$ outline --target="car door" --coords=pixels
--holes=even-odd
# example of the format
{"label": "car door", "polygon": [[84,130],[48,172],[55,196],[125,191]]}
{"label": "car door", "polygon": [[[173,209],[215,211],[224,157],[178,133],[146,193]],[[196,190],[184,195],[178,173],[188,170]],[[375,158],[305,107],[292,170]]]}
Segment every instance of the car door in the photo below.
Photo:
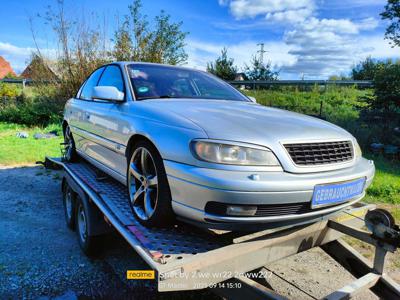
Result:
{"label": "car door", "polygon": [[75,140],[76,148],[80,154],[87,154],[88,145],[90,142],[88,135],[90,128],[88,111],[92,102],[93,102],[92,97],[93,88],[97,85],[101,75],[105,69],[105,67],[101,67],[93,72],[86,80],[82,85],[79,91],[74,99],[70,103],[65,113]]}
{"label": "car door", "polygon": [[[93,99],[87,111],[87,121],[88,130],[91,141],[88,145],[87,152],[89,156],[102,164],[106,168],[105,171],[111,175],[120,179],[125,177],[126,168],[125,147],[121,138],[124,133],[121,124],[121,120],[123,108],[128,103],[97,99]],[[99,80],[96,86],[112,86],[117,88],[120,92],[125,93],[125,86],[120,65],[112,64],[106,67]]]}

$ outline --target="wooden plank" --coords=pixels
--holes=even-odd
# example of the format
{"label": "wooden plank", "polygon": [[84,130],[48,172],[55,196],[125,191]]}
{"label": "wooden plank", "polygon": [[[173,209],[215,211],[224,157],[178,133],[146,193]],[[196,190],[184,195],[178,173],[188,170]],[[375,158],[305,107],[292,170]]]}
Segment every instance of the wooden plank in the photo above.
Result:
{"label": "wooden plank", "polygon": [[377,274],[373,273],[369,273],[342,288],[336,291],[325,297],[324,298],[324,299],[329,300],[334,300],[349,299],[358,293],[367,289],[368,289],[373,286],[377,283],[381,276]]}

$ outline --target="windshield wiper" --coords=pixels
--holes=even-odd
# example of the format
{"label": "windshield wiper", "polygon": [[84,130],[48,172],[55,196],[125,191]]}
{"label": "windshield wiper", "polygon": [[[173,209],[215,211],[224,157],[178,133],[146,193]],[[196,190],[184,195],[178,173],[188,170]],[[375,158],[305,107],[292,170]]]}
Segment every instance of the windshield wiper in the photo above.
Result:
{"label": "windshield wiper", "polygon": [[137,100],[155,99],[161,99],[176,98],[182,98],[184,97],[174,96],[166,95],[163,95],[159,96],[151,96],[145,97],[141,97]]}

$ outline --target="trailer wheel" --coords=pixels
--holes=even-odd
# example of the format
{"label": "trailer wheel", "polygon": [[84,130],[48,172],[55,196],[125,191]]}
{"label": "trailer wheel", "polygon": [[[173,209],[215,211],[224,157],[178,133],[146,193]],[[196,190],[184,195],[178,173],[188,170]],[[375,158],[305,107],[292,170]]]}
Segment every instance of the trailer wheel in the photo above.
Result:
{"label": "trailer wheel", "polygon": [[88,256],[97,256],[101,251],[101,236],[92,236],[90,231],[90,227],[93,222],[92,217],[93,219],[92,211],[88,208],[87,204],[81,199],[78,194],[76,197],[76,212],[75,216],[76,224],[76,230],[79,244],[83,252]]}
{"label": "trailer wheel", "polygon": [[175,218],[171,203],[171,195],[166,173],[161,156],[155,147],[148,141],[144,140],[137,143],[128,159],[127,178],[129,203],[133,213],[138,221],[142,224],[148,227],[166,227],[172,224]]}
{"label": "trailer wheel", "polygon": [[63,201],[64,213],[67,227],[72,230],[76,229],[75,228],[75,198],[76,198],[75,194],[71,188],[66,181],[63,184]]}

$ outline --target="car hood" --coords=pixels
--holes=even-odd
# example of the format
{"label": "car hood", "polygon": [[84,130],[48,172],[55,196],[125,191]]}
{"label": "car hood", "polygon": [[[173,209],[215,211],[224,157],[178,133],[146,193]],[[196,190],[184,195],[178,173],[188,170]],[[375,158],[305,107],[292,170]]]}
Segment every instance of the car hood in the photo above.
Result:
{"label": "car hood", "polygon": [[337,126],[325,121],[312,117],[284,110],[267,107],[255,103],[247,102],[216,100],[209,100],[161,99],[159,100],[150,100],[158,109],[167,110],[186,118],[204,129],[209,138],[244,142],[268,146],[272,144],[300,141],[299,142],[323,140],[349,140],[353,138],[349,133]]}

